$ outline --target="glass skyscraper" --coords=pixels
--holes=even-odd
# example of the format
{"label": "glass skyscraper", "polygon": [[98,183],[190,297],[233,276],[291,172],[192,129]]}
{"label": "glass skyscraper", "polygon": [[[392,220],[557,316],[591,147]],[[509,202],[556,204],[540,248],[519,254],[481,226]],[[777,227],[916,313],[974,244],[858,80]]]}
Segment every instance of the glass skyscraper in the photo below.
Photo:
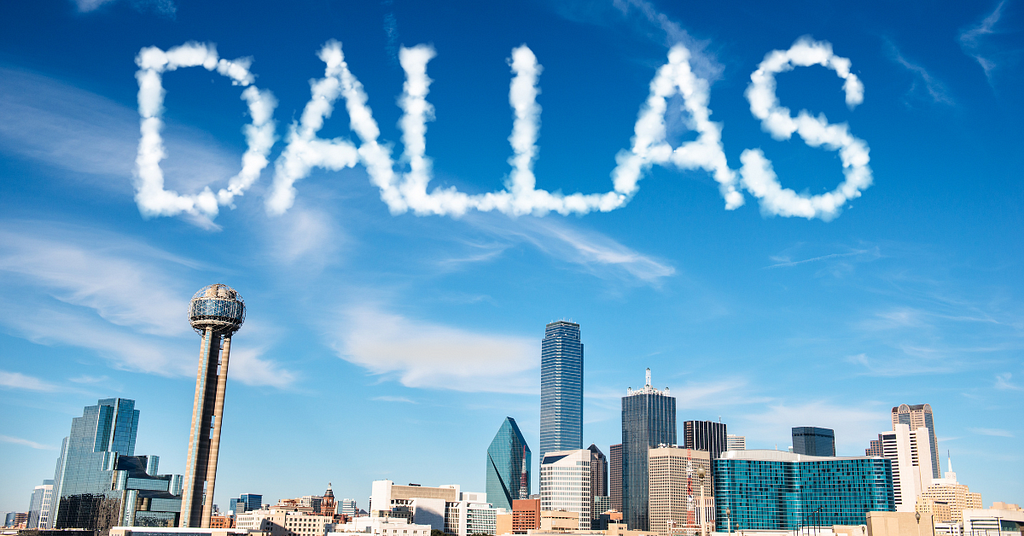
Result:
{"label": "glass skyscraper", "polygon": [[83,416],[73,419],[70,435],[63,440],[62,446],[55,473],[54,512],[51,518],[54,528],[83,528],[103,531],[117,522],[120,492],[113,490],[113,474],[118,455],[133,456],[140,412],[134,408],[134,401],[129,399],[113,398],[99,400],[97,405],[84,408]]}
{"label": "glass skyscraper", "polygon": [[[866,457],[820,457],[770,450],[725,451],[719,459],[712,461],[716,469],[714,487],[717,531],[725,531],[730,524],[732,530],[797,530],[804,526],[861,525],[866,523],[866,513],[870,511],[895,511],[890,461],[882,458]],[[730,509],[730,516],[726,517],[725,510]]]}
{"label": "glass skyscraper", "polygon": [[667,445],[676,445],[676,401],[667,388],[663,391],[651,387],[650,369],[647,369],[646,384],[643,389],[636,390],[628,389],[626,396],[622,398],[622,451],[621,486],[623,518],[630,530],[648,531],[648,500],[649,496],[648,473],[648,449],[662,444]]}
{"label": "glass skyscraper", "polygon": [[487,450],[486,485],[487,500],[496,508],[503,508],[509,511],[513,510],[513,500],[530,498],[530,486],[531,452],[521,432],[513,418],[507,416]]}
{"label": "glass skyscraper", "polygon": [[547,324],[542,342],[541,380],[540,451],[541,459],[548,452],[582,449],[583,367],[583,345],[580,340],[580,325],[572,322],[562,320]]}
{"label": "glass skyscraper", "polygon": [[803,454],[815,456],[836,456],[834,431],[832,429],[807,426],[809,427],[796,427],[792,428],[792,432],[793,452],[797,454]]}

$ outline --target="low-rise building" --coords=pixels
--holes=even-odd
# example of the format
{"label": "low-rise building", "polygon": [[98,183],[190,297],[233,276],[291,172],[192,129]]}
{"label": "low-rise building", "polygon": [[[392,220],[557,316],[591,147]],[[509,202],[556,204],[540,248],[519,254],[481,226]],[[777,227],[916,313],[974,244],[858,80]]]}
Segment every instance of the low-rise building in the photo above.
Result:
{"label": "low-rise building", "polygon": [[962,513],[962,519],[963,535],[968,536],[1014,536],[1024,535],[1024,509],[1017,505],[1000,502],[994,502],[990,509],[965,509]]}
{"label": "low-rise building", "polygon": [[430,536],[432,528],[428,525],[409,523],[407,519],[382,516],[365,516],[354,518],[347,523],[330,524],[326,536]]}

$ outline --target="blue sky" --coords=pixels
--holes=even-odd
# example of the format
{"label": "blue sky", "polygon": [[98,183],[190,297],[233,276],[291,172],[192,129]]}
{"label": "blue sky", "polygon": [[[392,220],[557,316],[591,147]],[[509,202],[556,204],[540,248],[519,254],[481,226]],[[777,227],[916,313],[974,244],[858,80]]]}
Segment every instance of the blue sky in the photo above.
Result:
{"label": "blue sky", "polygon": [[375,478],[483,490],[485,449],[505,416],[515,417],[532,448],[538,443],[540,341],[545,323],[565,317],[581,323],[585,351],[585,445],[618,443],[620,396],[643,383],[644,367],[678,398],[679,419],[721,419],[752,448],[786,448],[793,425],[834,427],[839,455],[858,455],[889,424],[889,409],[901,403],[931,403],[943,459],[948,450],[961,481],[991,501],[1023,502],[1024,309],[1022,220],[1024,3],[1018,2],[657,2],[648,0],[463,2],[195,2],[184,0],[41,0],[0,4],[0,459],[4,460],[0,510],[25,510],[32,487],[52,475],[57,449],[82,407],[110,395],[135,399],[141,414],[137,453],[160,455],[162,472],[183,473],[199,340],[184,317],[191,293],[212,282],[229,283],[245,297],[249,315],[233,346],[216,501],[249,491],[268,501],[322,492],[331,481],[337,495],[364,503]]}

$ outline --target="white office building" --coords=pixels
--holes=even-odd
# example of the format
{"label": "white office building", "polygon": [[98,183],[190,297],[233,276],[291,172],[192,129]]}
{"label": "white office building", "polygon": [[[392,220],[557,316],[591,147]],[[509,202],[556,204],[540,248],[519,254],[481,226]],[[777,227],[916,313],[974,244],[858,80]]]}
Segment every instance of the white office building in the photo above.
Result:
{"label": "white office building", "polygon": [[897,423],[894,431],[879,434],[883,457],[891,460],[894,498],[897,512],[914,512],[917,501],[922,492],[932,484],[933,472],[928,429],[923,427],[911,431],[907,424]]}
{"label": "white office building", "polygon": [[731,434],[727,434],[727,450],[746,450],[745,440],[745,436]]}
{"label": "white office building", "polygon": [[559,451],[546,453],[541,461],[540,488],[541,510],[572,512],[579,515],[579,530],[589,530],[591,526],[591,507],[590,466],[591,452],[587,449]]}
{"label": "white office building", "polygon": [[431,530],[430,526],[409,523],[405,518],[361,516],[354,518],[349,522],[344,524],[331,524],[327,526],[327,536],[430,536]]}

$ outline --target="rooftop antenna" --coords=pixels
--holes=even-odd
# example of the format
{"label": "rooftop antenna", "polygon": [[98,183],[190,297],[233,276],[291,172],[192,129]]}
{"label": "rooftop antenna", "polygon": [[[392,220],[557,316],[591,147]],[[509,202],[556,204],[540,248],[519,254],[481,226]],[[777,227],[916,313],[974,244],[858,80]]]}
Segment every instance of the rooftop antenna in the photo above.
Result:
{"label": "rooftop antenna", "polygon": [[646,386],[651,386],[651,369],[647,367],[646,372]]}

